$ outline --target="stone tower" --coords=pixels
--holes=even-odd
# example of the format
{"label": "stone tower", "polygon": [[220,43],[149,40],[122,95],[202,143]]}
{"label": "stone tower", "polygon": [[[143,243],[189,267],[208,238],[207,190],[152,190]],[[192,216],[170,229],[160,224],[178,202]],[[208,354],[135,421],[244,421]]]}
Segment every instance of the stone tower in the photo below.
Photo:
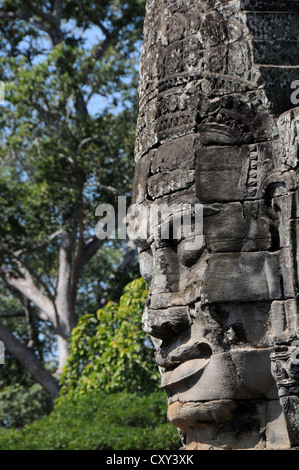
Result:
{"label": "stone tower", "polygon": [[[148,301],[143,316],[144,329],[151,335],[156,351],[156,360],[161,372],[161,385],[168,395],[168,418],[180,431],[184,449],[286,449],[299,444],[298,253],[299,245],[298,158],[299,112],[294,99],[299,73],[299,2],[295,0],[148,0],[140,74],[140,103],[136,140],[136,169],[133,193],[134,215],[130,234],[138,247],[141,273],[150,285]],[[185,211],[192,213],[189,235],[174,236],[174,230],[170,230],[167,237],[160,237],[163,226],[167,221],[173,229],[175,219]],[[202,207],[202,232],[192,229],[195,205]],[[159,212],[162,206],[178,208],[166,216]],[[193,249],[187,242],[194,241]]]}

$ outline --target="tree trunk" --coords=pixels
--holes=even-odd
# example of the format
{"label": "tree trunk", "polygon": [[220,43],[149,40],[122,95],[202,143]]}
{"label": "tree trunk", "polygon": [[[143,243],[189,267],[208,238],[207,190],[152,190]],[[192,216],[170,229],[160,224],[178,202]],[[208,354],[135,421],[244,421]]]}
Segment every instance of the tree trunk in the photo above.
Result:
{"label": "tree trunk", "polygon": [[58,363],[57,368],[54,375],[59,379],[60,376],[63,371],[66,361],[69,355],[69,346],[68,339],[66,339],[62,336],[61,335],[57,335],[58,356]]}
{"label": "tree trunk", "polygon": [[59,376],[61,373],[69,353],[68,340],[75,325],[75,307],[72,301],[72,288],[73,264],[72,260],[73,256],[73,246],[72,233],[65,231],[62,235],[59,257],[59,271],[56,302],[55,300],[57,311],[57,325],[56,325],[58,345],[58,353],[59,357],[57,370],[55,375]]}
{"label": "tree trunk", "polygon": [[0,338],[3,342],[6,350],[17,359],[17,360],[46,391],[53,401],[58,398],[59,392],[59,387],[57,379],[52,376],[43,366],[41,362],[37,359],[35,355],[29,348],[24,345],[8,330],[4,324],[0,322]]}

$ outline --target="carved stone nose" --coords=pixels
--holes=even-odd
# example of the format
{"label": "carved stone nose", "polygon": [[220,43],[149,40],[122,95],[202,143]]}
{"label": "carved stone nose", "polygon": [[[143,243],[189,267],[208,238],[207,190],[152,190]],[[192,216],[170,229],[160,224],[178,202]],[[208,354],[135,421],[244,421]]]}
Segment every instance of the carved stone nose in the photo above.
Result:
{"label": "carved stone nose", "polygon": [[144,331],[148,333],[152,336],[159,339],[170,339],[178,335],[182,331],[189,327],[191,323],[191,319],[189,313],[188,307],[184,306],[178,307],[172,307],[165,309],[157,310],[146,307],[144,311],[143,318],[143,327]]}

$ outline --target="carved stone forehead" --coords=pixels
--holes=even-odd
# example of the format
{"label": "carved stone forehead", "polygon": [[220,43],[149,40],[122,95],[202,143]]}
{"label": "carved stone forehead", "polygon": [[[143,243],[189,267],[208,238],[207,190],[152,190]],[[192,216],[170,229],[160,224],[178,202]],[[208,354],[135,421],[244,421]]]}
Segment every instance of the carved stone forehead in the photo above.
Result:
{"label": "carved stone forehead", "polygon": [[[137,128],[136,161],[150,150],[168,141],[201,130],[213,124],[222,141],[240,143],[262,142],[277,138],[277,127],[273,118],[291,108],[289,84],[297,78],[297,67],[299,55],[297,27],[298,4],[294,1],[281,1],[273,13],[269,1],[200,1],[195,0],[169,1],[152,0],[148,2],[144,32],[145,36],[140,71],[140,108]],[[288,44],[287,52],[282,45],[284,41]],[[204,137],[203,144],[210,142]],[[292,7],[292,16],[287,12]],[[226,126],[229,130],[218,127]],[[267,12],[260,16],[261,11]]]}
{"label": "carved stone forehead", "polygon": [[[286,126],[298,118],[290,116],[282,117],[277,127],[277,118],[279,114],[292,106],[290,102],[290,88],[284,86],[297,76],[299,54],[297,44],[297,30],[299,7],[295,1],[283,1],[276,5],[274,13],[271,1],[237,0],[178,1],[164,0],[147,1],[147,12],[144,29],[144,40],[140,72],[140,106],[137,126],[136,149],[136,169],[133,196],[133,203],[156,200],[179,192],[178,197],[207,202],[259,198],[261,183],[270,171],[284,165],[289,157],[294,167],[298,158],[291,138],[287,140]],[[288,53],[284,53],[283,40],[288,42]],[[283,137],[279,141],[279,128]],[[290,144],[293,150],[286,150]],[[287,12],[291,7],[292,15]]]}

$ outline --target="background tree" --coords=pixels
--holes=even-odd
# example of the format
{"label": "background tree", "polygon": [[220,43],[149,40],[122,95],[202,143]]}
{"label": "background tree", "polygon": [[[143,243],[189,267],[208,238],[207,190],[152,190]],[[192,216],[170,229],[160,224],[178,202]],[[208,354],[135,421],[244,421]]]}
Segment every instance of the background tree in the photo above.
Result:
{"label": "background tree", "polygon": [[[153,350],[146,335],[141,328],[142,313],[148,294],[148,289],[144,279],[135,279],[126,286],[119,302],[110,302],[93,314],[82,315],[72,332],[70,342],[70,353],[61,379],[62,385],[60,396],[50,414],[29,424],[21,429],[17,429],[19,414],[15,413],[16,407],[9,407],[8,416],[14,423],[14,429],[0,429],[0,449],[21,450],[137,450],[179,449],[181,445],[177,428],[167,421],[167,398],[165,392],[159,389],[160,375],[153,359]],[[34,389],[29,395],[34,401]],[[26,406],[27,415],[31,407]],[[34,414],[39,412],[38,406]]]}
{"label": "background tree", "polygon": [[[0,310],[0,339],[5,343],[7,351],[19,361],[54,399],[58,393],[57,379],[69,354],[68,340],[79,316],[96,303],[98,308],[106,301],[109,288],[115,297],[137,269],[130,271],[134,255],[134,247],[111,239],[108,244],[94,235],[96,206],[104,202],[116,205],[117,195],[129,195],[132,182],[134,135],[136,119],[136,74],[138,58],[136,42],[140,41],[144,10],[144,0],[111,0],[89,1],[56,0],[41,2],[32,0],[0,1],[0,77],[5,84],[6,103],[1,109],[0,119],[2,130],[1,140],[0,215],[1,246],[0,263],[2,303]],[[54,359],[48,348],[54,336],[58,339]],[[17,335],[16,323],[21,318],[27,329]],[[95,279],[99,279],[101,298],[96,299]],[[125,270],[121,257],[125,252],[127,263]],[[115,274],[107,276],[109,264]],[[103,257],[100,251],[105,243]]]}

